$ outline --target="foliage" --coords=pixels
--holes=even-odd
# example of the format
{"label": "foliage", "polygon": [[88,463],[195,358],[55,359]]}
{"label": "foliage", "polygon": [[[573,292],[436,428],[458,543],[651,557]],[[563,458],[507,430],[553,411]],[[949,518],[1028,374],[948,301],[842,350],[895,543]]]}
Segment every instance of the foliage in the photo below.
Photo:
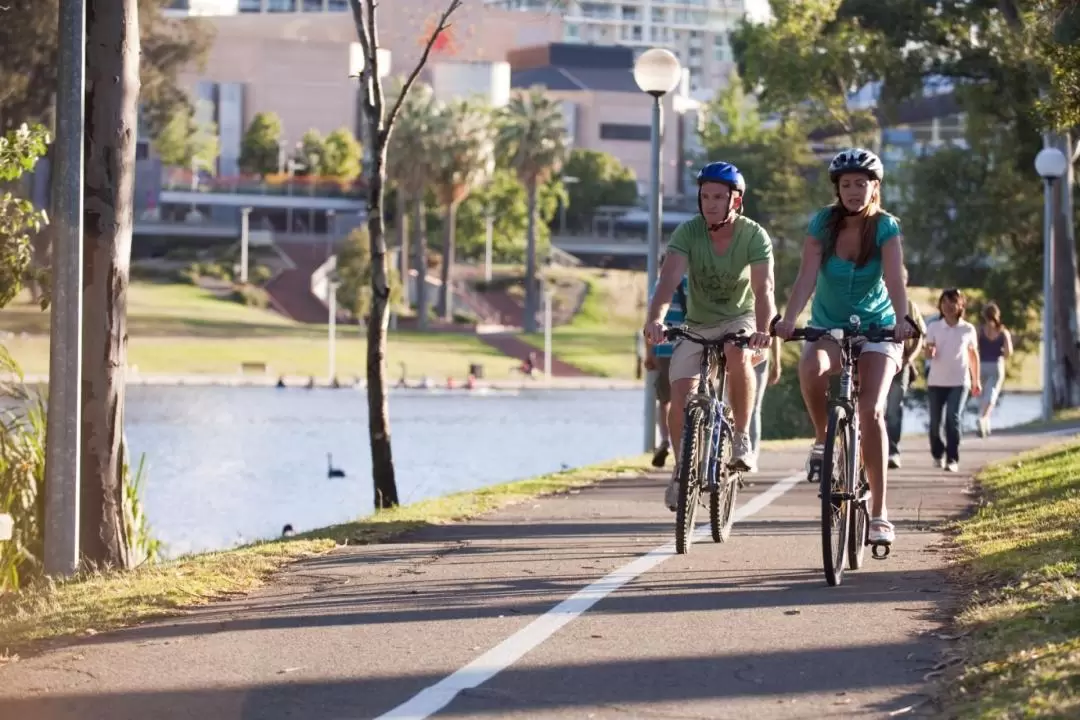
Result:
{"label": "foliage", "polygon": [[[18,294],[28,277],[32,259],[31,233],[38,233],[48,220],[45,212],[37,210],[29,201],[17,198],[7,190],[0,192],[0,308],[4,307]],[[18,129],[7,132],[0,140],[0,181],[15,181],[25,172],[33,169],[37,159],[44,154],[49,138],[47,131],[41,126],[29,127],[24,123]]]}
{"label": "foliage", "polygon": [[431,141],[438,150],[432,162],[430,181],[440,205],[444,207],[460,204],[476,186],[488,179],[494,168],[492,111],[486,104],[469,98],[444,104],[436,104],[431,119]]}
{"label": "foliage", "polygon": [[567,140],[565,122],[559,102],[546,94],[541,87],[533,87],[528,92],[515,94],[507,105],[500,109],[497,118],[497,128],[496,151],[500,160],[500,166],[514,169],[522,183],[527,187],[539,186],[561,169],[567,155]]}
{"label": "foliage", "polygon": [[[0,384],[0,394],[4,407],[0,412],[0,511],[12,516],[14,523],[12,540],[0,543],[0,591],[18,589],[28,581],[40,578],[43,573],[45,492],[45,453],[47,408],[45,396],[24,383],[21,369],[4,348],[0,347],[0,375],[16,379]],[[124,465],[124,518],[135,556],[143,560],[155,560],[161,544],[152,537],[141,503],[141,490],[146,477],[144,461],[141,457],[137,473],[133,478],[128,467]]]}
{"label": "foliage", "polygon": [[267,291],[255,285],[237,283],[234,288],[230,296],[230,299],[243,305],[251,307],[262,308],[267,308],[271,302]]}
{"label": "foliage", "polygon": [[279,168],[280,145],[282,128],[279,117],[274,112],[260,112],[255,114],[241,141],[240,168],[243,173],[265,175],[277,172]]}
{"label": "foliage", "polygon": [[567,227],[577,230],[589,229],[597,207],[608,205],[615,206],[631,206],[638,202],[638,188],[634,172],[611,153],[578,148],[571,151],[563,171],[564,176],[576,178],[576,182],[567,184],[568,206],[566,214]]}
{"label": "foliage", "polygon": [[911,160],[900,170],[901,201],[897,209],[903,219],[907,264],[921,285],[977,287],[1000,305],[1005,323],[1011,327],[1019,350],[1033,340],[1025,330],[1036,331],[1031,310],[1041,302],[1042,243],[1041,230],[1041,193],[1032,192],[1033,180],[1002,159],[1010,154],[1009,128],[998,128],[984,134],[969,129],[969,148],[949,147]]}
{"label": "foliage", "polygon": [[757,91],[765,112],[798,112],[806,114],[817,127],[833,127],[841,134],[856,137],[877,127],[872,112],[850,107],[846,97],[870,82],[880,79],[884,58],[895,52],[883,42],[880,34],[863,28],[856,18],[838,18],[837,13],[843,0],[770,0],[774,21],[766,26],[743,20],[730,38],[740,73],[749,89]]}
{"label": "foliage", "polygon": [[[47,123],[52,111],[53,97],[57,81],[57,24],[59,0],[5,0],[0,5],[0,45],[3,49],[3,60],[0,64],[0,96],[3,100],[0,115],[0,131],[10,130],[27,121]],[[213,38],[212,25],[197,18],[168,18],[161,12],[172,0],[139,0],[140,64],[140,102],[143,108],[143,119],[151,137],[156,136],[179,107],[187,102],[177,79],[177,72],[203,63]]]}
{"label": "foliage", "polygon": [[[524,259],[528,223],[526,191],[511,170],[498,169],[490,182],[472,194],[461,206],[457,215],[457,255],[459,259],[482,260],[485,254],[486,236],[486,214],[489,207],[493,218],[493,236],[492,245],[494,262],[507,263],[521,263]],[[550,243],[550,224],[557,215],[563,185],[557,181],[539,187],[538,199],[537,248],[542,255]]]}
{"label": "foliage", "polygon": [[[337,276],[339,284],[336,297],[338,306],[346,310],[358,319],[366,317],[371,309],[371,271],[370,236],[367,227],[363,226],[353,230],[337,252]],[[402,292],[400,277],[395,268],[391,267],[388,273],[391,306],[401,304]]]}
{"label": "foliage", "polygon": [[797,371],[801,348],[797,343],[786,343],[782,346],[781,359],[782,372],[778,384],[767,387],[762,401],[761,416],[761,426],[762,438],[766,440],[812,437],[814,432],[802,395]]}
{"label": "foliage", "polygon": [[324,138],[319,131],[312,129],[304,134],[294,158],[303,168],[302,175],[333,177],[345,182],[351,182],[360,175],[362,150],[360,144],[347,128],[339,128]]}
{"label": "foliage", "polygon": [[778,123],[765,124],[757,108],[745,94],[737,78],[733,77],[731,83],[705,106],[700,138],[708,161],[722,160],[736,164],[746,179],[747,189],[743,212],[766,228],[774,242],[778,293],[785,294],[794,281],[808,217],[813,208],[828,201],[830,191],[820,162],[816,160],[806,142],[806,128],[794,116]]}
{"label": "foliage", "polygon": [[168,166],[190,168],[194,165],[203,169],[213,170],[216,166],[219,150],[216,124],[204,125],[196,121],[189,105],[185,103],[178,105],[158,135],[154,139],[153,144],[163,163]]}
{"label": "foliage", "polygon": [[[429,183],[429,165],[434,155],[431,151],[431,127],[435,113],[435,101],[432,86],[417,82],[404,100],[388,144],[387,159],[387,177],[413,202],[422,196]],[[389,94],[390,99],[395,100],[402,90],[400,85]]]}

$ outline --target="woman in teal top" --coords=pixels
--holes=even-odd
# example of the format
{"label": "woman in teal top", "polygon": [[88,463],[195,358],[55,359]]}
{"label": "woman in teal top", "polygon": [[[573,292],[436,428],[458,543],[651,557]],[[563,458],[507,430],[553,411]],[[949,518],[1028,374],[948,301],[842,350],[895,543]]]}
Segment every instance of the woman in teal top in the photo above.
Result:
{"label": "woman in teal top", "polygon": [[[803,248],[800,268],[783,319],[776,324],[775,334],[786,339],[793,334],[795,322],[813,293],[810,326],[828,329],[848,327],[850,315],[859,315],[861,327],[895,327],[894,342],[863,344],[859,364],[859,410],[862,454],[872,492],[870,541],[890,544],[895,538],[894,526],[888,521],[886,506],[886,476],[887,438],[884,416],[887,395],[893,376],[901,368],[902,342],[914,333],[908,321],[896,322],[906,315],[907,299],[902,273],[903,263],[902,236],[897,219],[880,209],[883,166],[878,156],[867,150],[856,148],[837,153],[828,170],[838,199],[818,212],[810,222]],[[799,367],[800,385],[816,436],[806,467],[811,476],[820,470],[826,435],[828,376],[840,372],[840,348],[830,337],[805,345]]]}

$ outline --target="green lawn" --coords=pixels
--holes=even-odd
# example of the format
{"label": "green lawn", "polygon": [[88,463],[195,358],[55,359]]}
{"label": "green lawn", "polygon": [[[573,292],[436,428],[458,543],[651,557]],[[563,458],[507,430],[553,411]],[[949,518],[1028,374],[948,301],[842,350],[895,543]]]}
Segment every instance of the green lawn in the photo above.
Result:
{"label": "green lawn", "polygon": [[979,718],[1080,718],[1080,572],[1080,443],[1074,442],[1001,463],[984,472],[979,479],[989,502],[971,518],[960,522],[958,540],[964,558],[959,573],[968,602],[956,620],[961,633],[971,633],[957,654],[966,658],[963,671],[948,686],[943,700],[948,717]]}
{"label": "green lawn", "polygon": [[[552,334],[552,349],[555,356],[588,372],[612,378],[633,378],[636,370],[637,344],[644,315],[644,274],[615,271],[578,270],[585,279],[588,290],[579,312],[570,323],[554,328]],[[542,333],[522,336],[526,341],[538,348],[544,348],[544,337]]]}
{"label": "green lawn", "polygon": [[[237,372],[242,362],[265,362],[272,374],[325,376],[327,368],[327,326],[298,324],[273,312],[220,299],[206,289],[178,284],[133,283],[129,295],[129,365],[143,373],[192,374],[200,373],[229,374]],[[469,363],[483,363],[486,377],[506,378],[515,362],[469,334],[391,332],[388,341],[387,359],[389,376],[397,377],[404,362],[410,377],[429,375],[437,379],[466,376]],[[48,336],[49,316],[22,297],[0,313],[0,330],[16,334],[1,341],[27,374],[45,374],[48,369],[49,340]],[[365,375],[366,345],[361,327],[338,326],[337,367],[340,376]]]}

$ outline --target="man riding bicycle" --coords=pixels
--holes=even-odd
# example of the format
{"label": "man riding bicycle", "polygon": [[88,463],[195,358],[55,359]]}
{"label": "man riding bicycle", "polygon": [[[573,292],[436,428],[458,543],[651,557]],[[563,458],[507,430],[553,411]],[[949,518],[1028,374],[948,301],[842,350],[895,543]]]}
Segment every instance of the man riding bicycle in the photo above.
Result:
{"label": "man riding bicycle", "polygon": [[[810,326],[823,329],[847,328],[851,315],[859,315],[860,327],[894,327],[894,342],[862,343],[858,366],[861,448],[872,496],[869,542],[891,545],[896,534],[885,509],[887,441],[884,412],[891,380],[902,365],[903,343],[915,332],[905,319],[908,305],[903,272],[902,234],[896,218],[882,210],[880,189],[884,171],[880,158],[870,151],[857,148],[837,153],[828,169],[837,200],[819,211],[810,222],[799,269],[783,319],[776,324],[775,333],[786,340],[793,336],[796,320],[813,293]],[[805,345],[798,370],[803,397],[815,430],[815,440],[807,465],[808,472],[820,471],[827,431],[829,376],[841,372],[840,349],[835,341],[827,337]]]}
{"label": "man riding bicycle", "polygon": [[[724,347],[728,378],[727,388],[735,426],[730,467],[738,471],[754,471],[757,462],[748,433],[755,392],[755,376],[750,364],[753,350],[765,348],[770,344],[769,325],[775,313],[772,245],[766,230],[740,213],[747,184],[736,166],[722,161],[706,164],[697,175],[699,215],[675,228],[650,302],[643,334],[651,345],[664,342],[664,326],[660,318],[683,276],[687,275],[688,297],[685,327],[710,340],[741,331],[748,335],[750,350],[728,345]],[[670,437],[682,440],[686,396],[694,390],[703,351],[701,345],[680,339],[675,343],[670,363],[671,399],[669,418]],[[678,460],[665,495],[665,504],[674,512],[678,494]]]}

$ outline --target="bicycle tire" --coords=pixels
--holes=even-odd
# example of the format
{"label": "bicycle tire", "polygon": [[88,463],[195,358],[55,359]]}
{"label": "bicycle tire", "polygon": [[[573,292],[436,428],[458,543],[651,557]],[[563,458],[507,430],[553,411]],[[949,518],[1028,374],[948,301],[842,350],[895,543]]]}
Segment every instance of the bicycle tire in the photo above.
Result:
{"label": "bicycle tire", "polygon": [[832,493],[835,471],[846,472],[846,464],[850,461],[849,434],[846,430],[848,419],[844,410],[838,406],[830,409],[820,482],[822,546],[823,569],[828,586],[837,586],[841,584],[847,551],[851,503],[846,501],[834,501]]}
{"label": "bicycle tire", "polygon": [[703,406],[694,406],[687,409],[683,433],[682,454],[678,476],[679,489],[676,516],[676,532],[675,545],[677,554],[688,554],[691,543],[700,492],[700,473],[702,462],[701,455],[707,443],[706,433],[708,429]]}
{"label": "bicycle tire", "polygon": [[710,525],[713,542],[724,543],[729,539],[733,523],[733,517],[739,482],[739,473],[727,469],[726,462],[732,451],[732,438],[729,431],[721,431],[720,444],[718,455],[718,467],[723,476],[717,488],[710,493]]}
{"label": "bicycle tire", "polygon": [[864,562],[865,549],[868,541],[869,521],[869,505],[871,497],[866,476],[865,467],[860,465],[859,474],[859,480],[856,491],[862,498],[852,508],[852,522],[850,523],[848,545],[848,565],[853,570],[861,569]]}

